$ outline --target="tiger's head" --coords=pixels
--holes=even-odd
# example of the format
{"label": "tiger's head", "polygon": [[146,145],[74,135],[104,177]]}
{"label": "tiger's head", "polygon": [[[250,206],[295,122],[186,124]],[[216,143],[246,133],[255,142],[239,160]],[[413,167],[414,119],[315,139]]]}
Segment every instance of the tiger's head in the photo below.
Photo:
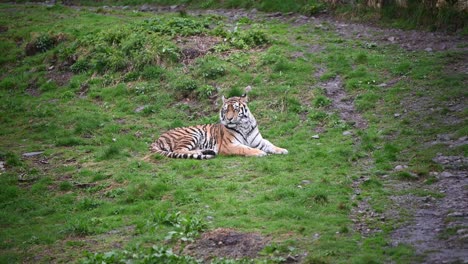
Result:
{"label": "tiger's head", "polygon": [[220,111],[220,117],[221,123],[225,126],[229,128],[233,128],[250,122],[253,118],[247,106],[247,97],[245,94],[240,97],[232,97],[226,99],[223,95],[222,99],[223,105]]}

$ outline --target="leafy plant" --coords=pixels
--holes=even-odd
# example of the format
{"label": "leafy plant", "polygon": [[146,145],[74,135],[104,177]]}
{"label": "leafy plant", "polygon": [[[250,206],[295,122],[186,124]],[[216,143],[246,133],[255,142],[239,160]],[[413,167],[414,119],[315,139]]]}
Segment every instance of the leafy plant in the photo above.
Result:
{"label": "leafy plant", "polygon": [[155,263],[178,264],[196,264],[201,262],[191,257],[187,256],[183,256],[175,254],[172,250],[164,247],[153,246],[147,249],[137,248],[133,250],[127,251],[128,250],[120,251],[112,251],[105,253],[87,253],[85,257],[80,263],[84,264],[118,263]]}

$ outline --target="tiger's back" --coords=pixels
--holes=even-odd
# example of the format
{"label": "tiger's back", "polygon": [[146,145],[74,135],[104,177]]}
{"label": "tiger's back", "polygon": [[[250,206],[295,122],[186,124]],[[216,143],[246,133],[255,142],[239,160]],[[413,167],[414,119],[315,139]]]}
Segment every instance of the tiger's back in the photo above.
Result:
{"label": "tiger's back", "polygon": [[173,158],[182,158],[205,159],[213,158],[217,153],[216,149],[218,144],[221,140],[220,130],[222,130],[221,124],[212,124],[208,125],[201,125],[190,127],[183,127],[170,130],[161,135],[159,139],[150,146],[151,151]]}

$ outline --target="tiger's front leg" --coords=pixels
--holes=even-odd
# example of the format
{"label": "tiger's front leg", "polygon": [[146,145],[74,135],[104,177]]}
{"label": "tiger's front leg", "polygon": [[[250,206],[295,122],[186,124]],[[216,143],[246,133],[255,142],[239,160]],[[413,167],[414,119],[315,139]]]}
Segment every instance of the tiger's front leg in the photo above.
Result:
{"label": "tiger's front leg", "polygon": [[264,151],[259,149],[253,148],[243,145],[229,145],[229,146],[222,149],[220,149],[219,153],[225,155],[232,155],[251,156],[255,156],[259,157],[267,155],[268,154]]}
{"label": "tiger's front leg", "polygon": [[265,139],[263,139],[263,140],[258,147],[260,149],[267,153],[272,154],[288,154],[288,150],[283,148],[278,147],[272,144],[272,143]]}

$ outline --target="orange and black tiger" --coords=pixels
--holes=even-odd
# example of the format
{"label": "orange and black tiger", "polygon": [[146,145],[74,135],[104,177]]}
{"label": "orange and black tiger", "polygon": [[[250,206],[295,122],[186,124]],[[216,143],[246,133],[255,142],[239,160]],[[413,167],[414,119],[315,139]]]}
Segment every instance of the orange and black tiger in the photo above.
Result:
{"label": "orange and black tiger", "polygon": [[161,135],[157,141],[151,144],[150,150],[168,157],[175,158],[209,159],[214,157],[219,154],[224,155],[263,156],[270,154],[287,154],[288,150],[277,147],[267,140],[263,138],[259,131],[256,120],[250,111],[247,105],[247,95],[239,97],[234,97],[226,99],[222,96],[223,105],[220,111],[220,124],[201,125],[190,127],[175,128]]}

